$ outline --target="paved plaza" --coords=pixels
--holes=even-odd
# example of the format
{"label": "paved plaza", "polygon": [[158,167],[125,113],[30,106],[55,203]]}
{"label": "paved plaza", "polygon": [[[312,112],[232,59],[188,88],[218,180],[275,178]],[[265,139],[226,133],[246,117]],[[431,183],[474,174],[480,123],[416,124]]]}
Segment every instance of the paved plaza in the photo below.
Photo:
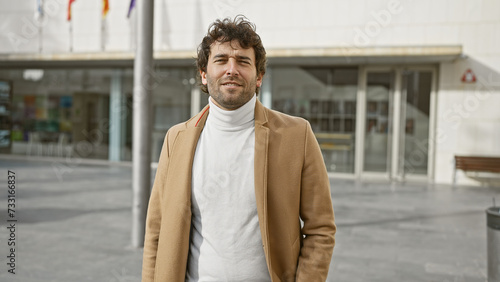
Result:
{"label": "paved plaza", "polygon": [[[98,163],[79,162],[75,160],[28,160],[1,155],[0,163],[0,281],[58,281],[65,282],[94,281],[117,282],[140,281],[142,250],[131,248],[131,165],[126,163],[110,165],[106,162]],[[327,281],[468,281],[487,281],[486,238],[486,222],[485,209],[492,205],[493,196],[500,202],[500,187],[453,187],[442,185],[414,184],[395,184],[380,182],[365,182],[331,178],[333,203],[338,227],[337,242]],[[9,221],[7,182],[9,170],[15,173],[16,180],[15,197],[15,231],[8,228],[13,222]],[[15,275],[7,272],[10,268],[7,256],[11,256],[9,240],[13,233],[15,237]]]}

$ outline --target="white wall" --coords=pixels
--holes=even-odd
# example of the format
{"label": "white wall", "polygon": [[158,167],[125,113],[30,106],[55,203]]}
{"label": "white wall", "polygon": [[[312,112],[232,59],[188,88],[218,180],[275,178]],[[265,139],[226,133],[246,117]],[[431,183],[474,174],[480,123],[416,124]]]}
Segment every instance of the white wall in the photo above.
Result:
{"label": "white wall", "polygon": [[[495,70],[500,70],[500,1],[496,0],[354,0],[311,0],[306,2],[302,0],[258,0],[252,1],[232,0],[155,0],[155,50],[194,50],[211,22],[217,18],[244,14],[255,23],[267,48],[329,47],[349,46],[354,47],[413,45],[463,45],[464,52]],[[39,52],[39,45],[37,24],[34,19],[35,1],[16,1],[0,0],[0,53]],[[101,52],[101,0],[76,1],[73,5],[73,52]],[[66,20],[68,0],[45,0],[46,13],[43,30],[43,53],[69,52],[69,25]],[[108,34],[105,46],[106,51],[132,51],[134,47],[132,38],[135,31],[135,11],[130,20],[126,17],[129,1],[110,0],[110,11],[106,20]]]}
{"label": "white wall", "polygon": [[[436,155],[436,183],[451,183],[453,175],[453,161],[454,155],[469,155],[500,156],[500,77],[499,73],[472,59],[465,59],[452,63],[448,63],[440,65],[440,73],[437,116]],[[465,71],[470,68],[477,77],[477,83],[462,83],[460,79]],[[467,177],[460,171],[457,175],[457,183],[462,184],[481,184],[477,180]]]}

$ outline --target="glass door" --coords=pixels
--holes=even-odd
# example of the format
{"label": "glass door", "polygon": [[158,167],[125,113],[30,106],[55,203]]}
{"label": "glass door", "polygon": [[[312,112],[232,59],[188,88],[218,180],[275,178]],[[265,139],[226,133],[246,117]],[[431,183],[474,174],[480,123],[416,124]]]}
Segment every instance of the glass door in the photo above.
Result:
{"label": "glass door", "polygon": [[377,173],[382,174],[389,174],[391,163],[391,132],[390,128],[391,122],[391,109],[393,105],[394,81],[394,72],[390,71],[368,71],[366,78],[366,95],[365,108],[364,145],[363,172]]}
{"label": "glass door", "polygon": [[431,99],[433,75],[432,71],[422,70],[407,70],[402,72],[400,116],[400,137],[398,178],[403,179],[410,175],[415,176],[427,176],[429,169],[429,157],[431,113]]}
{"label": "glass door", "polygon": [[362,137],[358,139],[356,155],[356,174],[364,178],[382,178],[401,181],[410,178],[420,179],[431,178],[432,167],[433,145],[429,140],[434,140],[432,126],[434,117],[435,97],[435,71],[433,67],[411,68],[405,69],[398,67],[370,67],[361,69],[358,96],[358,119],[356,135]]}

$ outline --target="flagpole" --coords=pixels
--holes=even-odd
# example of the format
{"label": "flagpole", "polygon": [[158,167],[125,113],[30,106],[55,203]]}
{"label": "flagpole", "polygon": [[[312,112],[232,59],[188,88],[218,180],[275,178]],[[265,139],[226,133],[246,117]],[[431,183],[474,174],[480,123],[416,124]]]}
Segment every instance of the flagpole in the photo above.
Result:
{"label": "flagpole", "polygon": [[67,19],[69,23],[69,52],[72,52],[73,50],[73,39],[72,32],[73,34],[72,19],[71,8],[72,2],[75,0],[69,0],[68,7],[67,15]]}
{"label": "flagpole", "polygon": [[[136,47],[136,29],[137,17],[134,15],[136,14],[135,12],[133,16],[131,13],[135,6],[135,0],[130,0],[129,8],[128,10],[127,17],[129,20],[130,40],[129,42],[131,51],[132,50],[135,51]],[[133,18],[131,19],[130,20],[131,14]]]}
{"label": "flagpole", "polygon": [[69,25],[69,36],[70,38],[69,45],[70,43],[69,50],[71,53],[73,50],[73,30],[72,21],[70,18]]}
{"label": "flagpole", "polygon": [[42,39],[43,33],[42,26],[39,22],[39,53],[42,53],[43,49],[43,37]]}
{"label": "flagpole", "polygon": [[38,0],[37,3],[35,14],[36,16],[36,20],[38,24],[39,45],[39,53],[42,53],[43,49],[43,37],[42,39],[43,33],[43,24],[44,16],[43,4],[43,0]]}
{"label": "flagpole", "polygon": [[101,22],[101,50],[104,51],[105,49],[105,38],[104,40],[105,34],[105,19],[106,18],[102,17]]}
{"label": "flagpole", "polygon": [[102,9],[101,28],[101,47],[102,51],[105,51],[106,42],[107,38],[107,20],[106,22],[107,15],[109,11],[109,0],[103,0],[102,3]]}
{"label": "flagpole", "polygon": [[38,24],[40,25],[38,25],[39,35],[39,53],[42,53],[43,49],[43,29],[42,25],[39,20]]}

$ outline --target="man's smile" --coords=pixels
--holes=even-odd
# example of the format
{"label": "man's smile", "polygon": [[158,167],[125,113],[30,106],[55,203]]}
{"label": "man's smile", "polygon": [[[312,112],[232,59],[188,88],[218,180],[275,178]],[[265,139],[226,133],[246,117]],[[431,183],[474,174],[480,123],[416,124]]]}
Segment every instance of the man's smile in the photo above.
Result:
{"label": "man's smile", "polygon": [[242,84],[238,83],[234,81],[227,81],[220,84],[225,88],[229,89],[233,89],[237,88],[242,87]]}
{"label": "man's smile", "polygon": [[237,81],[228,81],[221,83],[222,85],[227,86],[241,86],[241,84],[236,82]]}

